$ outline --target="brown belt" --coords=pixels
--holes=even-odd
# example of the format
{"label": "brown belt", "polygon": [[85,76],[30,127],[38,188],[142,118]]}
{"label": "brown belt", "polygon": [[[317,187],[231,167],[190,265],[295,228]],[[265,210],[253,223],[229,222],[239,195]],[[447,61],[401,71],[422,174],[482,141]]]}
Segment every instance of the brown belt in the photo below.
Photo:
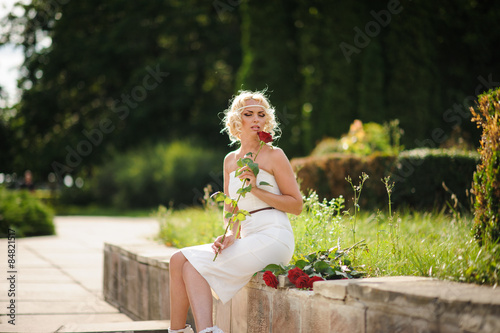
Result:
{"label": "brown belt", "polygon": [[253,214],[264,210],[276,209],[273,207],[266,207],[264,208],[263,208],[255,210],[249,212],[249,214]]}

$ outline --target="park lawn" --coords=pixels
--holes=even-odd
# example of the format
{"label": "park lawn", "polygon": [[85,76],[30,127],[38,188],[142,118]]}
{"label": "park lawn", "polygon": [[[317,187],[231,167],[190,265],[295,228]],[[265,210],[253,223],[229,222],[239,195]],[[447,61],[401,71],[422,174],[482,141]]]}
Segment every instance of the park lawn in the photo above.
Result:
{"label": "park lawn", "polygon": [[[364,272],[366,277],[394,276],[398,275],[425,276],[446,280],[495,285],[499,281],[498,276],[500,268],[500,252],[499,245],[481,249],[472,237],[472,216],[468,215],[449,214],[442,211],[424,212],[413,210],[405,210],[393,212],[358,212],[354,224],[354,215],[343,207],[342,203],[337,200],[320,202],[313,192],[306,198],[303,212],[298,216],[290,215],[296,243],[292,263],[310,253],[333,248],[346,249],[357,244],[348,254],[354,268]],[[222,212],[217,206],[201,208],[189,208],[177,210],[160,207],[155,215],[160,224],[159,239],[168,246],[183,247],[212,242],[215,237],[223,233]]]}

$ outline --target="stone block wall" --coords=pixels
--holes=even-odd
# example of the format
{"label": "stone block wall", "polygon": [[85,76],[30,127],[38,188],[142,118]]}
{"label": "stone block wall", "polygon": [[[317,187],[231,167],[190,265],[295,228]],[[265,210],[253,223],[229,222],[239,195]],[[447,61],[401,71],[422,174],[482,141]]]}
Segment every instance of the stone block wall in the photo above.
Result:
{"label": "stone block wall", "polygon": [[[360,332],[364,333],[387,332],[478,332],[500,333],[500,290],[489,287],[441,281],[422,277],[394,277],[316,282],[313,291],[304,291],[291,288],[285,277],[281,277],[278,289],[267,287],[263,282],[260,272],[230,301],[224,304],[214,298],[214,322],[227,333],[302,332],[328,333],[333,332]],[[138,320],[155,320],[169,319],[169,298],[168,265],[169,259],[176,249],[149,243],[118,245],[106,244],[104,252],[104,283],[103,287],[105,299],[125,313]],[[195,323],[191,315],[187,321]]]}

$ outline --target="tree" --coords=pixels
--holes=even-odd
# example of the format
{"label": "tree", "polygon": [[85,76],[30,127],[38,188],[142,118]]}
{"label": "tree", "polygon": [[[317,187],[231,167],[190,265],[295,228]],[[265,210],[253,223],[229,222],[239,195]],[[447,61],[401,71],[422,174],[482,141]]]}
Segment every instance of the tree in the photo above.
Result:
{"label": "tree", "polygon": [[[20,17],[9,16],[10,32],[4,35],[2,43],[20,37],[24,49],[26,74],[22,79],[23,94],[15,116],[9,124],[19,141],[18,152],[22,159],[31,161],[29,167],[44,173],[55,171],[58,175],[85,170],[89,172],[92,165],[102,162],[104,156],[150,143],[186,136],[203,137],[207,144],[221,144],[228,141],[222,136],[212,135],[220,130],[217,114],[225,108],[234,88],[234,74],[240,63],[239,32],[239,18],[237,10],[221,20],[212,3],[194,0],[181,2],[175,1],[152,2],[102,1],[71,2],[59,0],[41,0],[23,6],[25,13]],[[51,39],[50,47],[41,47],[40,35]],[[16,35],[16,27],[22,27],[22,33]]]}

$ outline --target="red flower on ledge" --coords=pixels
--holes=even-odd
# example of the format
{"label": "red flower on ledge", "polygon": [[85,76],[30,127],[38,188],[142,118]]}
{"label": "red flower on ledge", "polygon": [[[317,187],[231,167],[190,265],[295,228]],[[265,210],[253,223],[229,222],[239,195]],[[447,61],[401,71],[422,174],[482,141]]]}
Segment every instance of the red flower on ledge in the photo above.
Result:
{"label": "red flower on ledge", "polygon": [[288,273],[288,277],[291,283],[295,285],[297,281],[298,278],[302,276],[307,276],[308,278],[308,275],[299,268],[297,267],[294,268],[289,270]]}
{"label": "red flower on ledge", "polygon": [[276,276],[270,271],[265,271],[263,275],[263,279],[267,286],[277,289],[278,284],[278,280]]}
{"label": "red flower on ledge", "polygon": [[314,276],[310,277],[304,271],[298,267],[289,270],[288,273],[288,277],[291,283],[295,285],[297,288],[302,289],[307,289],[312,290],[313,288],[313,283],[316,281],[324,281],[323,277],[318,276]]}
{"label": "red flower on ledge", "polygon": [[309,282],[310,279],[308,275],[300,275],[302,276],[298,277],[295,283],[295,286],[300,289],[304,289],[308,288]]}
{"label": "red flower on ledge", "polygon": [[313,288],[313,283],[317,281],[323,281],[325,280],[321,277],[318,276],[314,276],[310,278],[308,282],[308,287],[311,291]]}

